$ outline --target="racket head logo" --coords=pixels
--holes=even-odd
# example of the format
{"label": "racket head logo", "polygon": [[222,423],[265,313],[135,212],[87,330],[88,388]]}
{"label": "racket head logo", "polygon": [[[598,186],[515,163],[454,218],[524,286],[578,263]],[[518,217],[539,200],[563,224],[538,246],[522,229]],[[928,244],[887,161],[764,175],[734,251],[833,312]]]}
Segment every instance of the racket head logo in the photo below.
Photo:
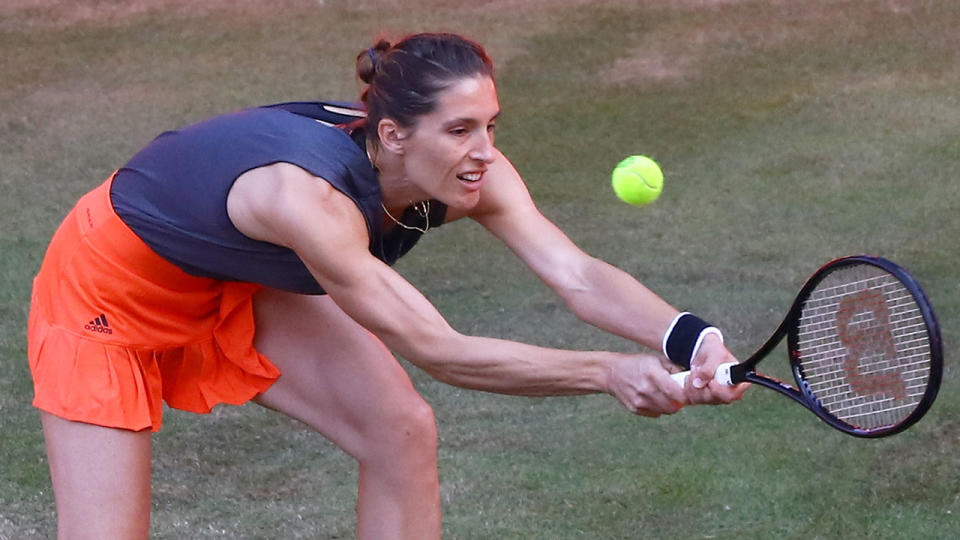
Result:
{"label": "racket head logo", "polygon": [[894,363],[897,356],[895,340],[891,330],[890,312],[884,292],[873,289],[864,289],[858,292],[844,296],[840,301],[836,319],[837,335],[846,352],[846,357],[842,364],[849,385],[855,393],[863,396],[878,395],[889,395],[898,400],[906,399],[906,384],[901,373],[897,371],[873,372],[863,372],[860,367],[865,360],[871,359],[878,363]]}

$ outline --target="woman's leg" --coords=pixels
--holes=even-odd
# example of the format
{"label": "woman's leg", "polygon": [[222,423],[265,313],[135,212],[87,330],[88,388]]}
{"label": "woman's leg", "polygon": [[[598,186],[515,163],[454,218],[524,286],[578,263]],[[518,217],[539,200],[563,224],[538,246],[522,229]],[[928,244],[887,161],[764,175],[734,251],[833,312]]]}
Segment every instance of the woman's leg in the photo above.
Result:
{"label": "woman's leg", "polygon": [[304,296],[266,289],[253,298],[257,330],[255,344],[282,372],[281,378],[257,399],[258,403],[302,421],[335,443],[359,462],[358,538],[393,538],[422,539],[440,538],[440,499],[437,466],[437,431],[432,409],[415,390],[407,374],[379,339],[351,319],[328,296]]}
{"label": "woman's leg", "polygon": [[147,430],[138,432],[109,428],[66,420],[42,411],[41,416],[57,510],[59,540],[94,539],[147,539],[149,531],[150,517],[151,432]]}

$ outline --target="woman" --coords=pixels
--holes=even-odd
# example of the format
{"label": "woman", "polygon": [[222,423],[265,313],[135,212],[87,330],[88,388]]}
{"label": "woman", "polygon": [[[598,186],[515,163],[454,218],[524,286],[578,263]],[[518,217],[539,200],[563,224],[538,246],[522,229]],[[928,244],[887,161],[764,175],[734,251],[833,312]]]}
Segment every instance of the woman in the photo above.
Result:
{"label": "woman", "polygon": [[[259,108],[214,118],[158,137],[102,185],[82,198],[55,234],[34,285],[29,332],[29,356],[49,457],[61,538],[144,538],[149,530],[151,434],[161,426],[161,399],[176,408],[207,413],[215,404],[254,401],[304,422],[356,458],[359,464],[358,535],[362,538],[437,538],[441,533],[434,416],[390,351],[400,354],[441,381],[461,387],[528,396],[567,395],[606,391],[637,415],[672,414],[688,403],[725,403],[739,398],[745,388],[726,388],[710,380],[717,364],[733,360],[716,331],[695,317],[681,314],[625,273],[582,252],[535,208],[520,176],[492,142],[499,108],[491,61],[479,45],[453,34],[419,34],[392,45],[384,40],[358,55],[358,76],[369,85],[362,95],[367,120],[334,128],[278,107]],[[683,390],[668,377],[679,368],[653,355],[559,350],[457,333],[415,288],[389,267],[430,228],[466,217],[476,220],[507,245],[587,323],[666,353],[684,368],[693,360],[695,384]]]}

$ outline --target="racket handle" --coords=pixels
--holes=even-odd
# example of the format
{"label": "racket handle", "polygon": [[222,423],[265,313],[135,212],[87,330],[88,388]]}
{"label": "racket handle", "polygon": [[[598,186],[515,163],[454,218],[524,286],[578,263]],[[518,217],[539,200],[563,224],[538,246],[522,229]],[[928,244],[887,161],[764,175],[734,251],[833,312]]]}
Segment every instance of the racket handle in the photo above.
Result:
{"label": "racket handle", "polygon": [[[714,375],[714,379],[721,384],[732,386],[734,385],[731,379],[730,368],[737,364],[734,362],[730,362],[719,365]],[[671,374],[671,378],[682,387],[684,387],[687,379],[690,375],[690,371],[685,371]]]}

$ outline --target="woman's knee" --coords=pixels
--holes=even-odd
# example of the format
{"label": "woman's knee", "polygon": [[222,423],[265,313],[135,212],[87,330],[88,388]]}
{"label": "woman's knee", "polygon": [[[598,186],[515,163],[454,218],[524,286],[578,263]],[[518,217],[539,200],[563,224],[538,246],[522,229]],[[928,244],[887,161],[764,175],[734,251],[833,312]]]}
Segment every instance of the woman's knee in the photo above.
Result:
{"label": "woman's knee", "polygon": [[416,393],[404,402],[383,415],[377,423],[365,432],[362,455],[357,458],[361,460],[380,460],[389,463],[399,459],[410,465],[418,461],[431,466],[436,462],[438,434],[435,416],[432,407]]}

